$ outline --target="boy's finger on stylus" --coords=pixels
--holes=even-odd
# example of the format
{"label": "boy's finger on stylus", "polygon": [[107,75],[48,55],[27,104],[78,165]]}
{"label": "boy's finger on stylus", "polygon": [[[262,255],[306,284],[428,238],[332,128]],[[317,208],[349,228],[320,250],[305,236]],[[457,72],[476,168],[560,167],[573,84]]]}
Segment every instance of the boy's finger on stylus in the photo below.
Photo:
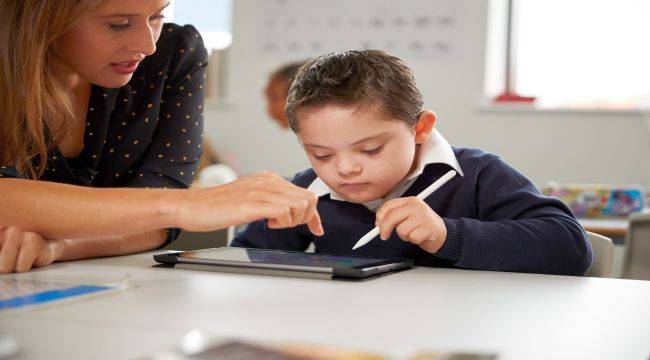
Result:
{"label": "boy's finger on stylus", "polygon": [[400,238],[405,239],[409,239],[412,232],[418,228],[419,224],[419,222],[411,217],[407,217],[406,219],[398,224],[395,229]]}
{"label": "boy's finger on stylus", "polygon": [[388,213],[396,209],[404,206],[408,204],[407,198],[397,198],[388,201],[383,204],[378,210],[376,216],[377,221],[381,221]]}
{"label": "boy's finger on stylus", "polygon": [[380,231],[380,236],[382,240],[389,239],[394,229],[401,223],[409,217],[409,213],[405,211],[399,211],[399,208],[388,213],[377,225]]}

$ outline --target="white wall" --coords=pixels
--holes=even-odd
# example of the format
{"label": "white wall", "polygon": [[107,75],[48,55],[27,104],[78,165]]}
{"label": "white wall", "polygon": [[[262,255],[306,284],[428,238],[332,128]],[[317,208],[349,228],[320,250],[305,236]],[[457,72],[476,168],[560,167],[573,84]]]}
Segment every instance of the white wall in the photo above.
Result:
{"label": "white wall", "polygon": [[[435,59],[405,59],[414,71],[418,85],[425,96],[425,105],[438,113],[438,129],[456,146],[477,147],[500,155],[540,186],[550,180],[565,182],[637,183],[650,188],[650,121],[640,113],[628,112],[504,111],[483,109],[480,105],[483,97],[486,36],[487,1],[460,0],[459,32],[462,40],[460,50],[451,61]],[[206,133],[213,141],[218,151],[242,174],[260,170],[272,170],[288,177],[309,165],[292,133],[282,131],[265,115],[262,91],[268,72],[289,58],[272,60],[260,58],[253,45],[256,35],[248,14],[256,10],[256,0],[236,0],[234,11],[234,44],[229,50],[229,68],[228,101],[224,104],[207,104],[206,109]]]}

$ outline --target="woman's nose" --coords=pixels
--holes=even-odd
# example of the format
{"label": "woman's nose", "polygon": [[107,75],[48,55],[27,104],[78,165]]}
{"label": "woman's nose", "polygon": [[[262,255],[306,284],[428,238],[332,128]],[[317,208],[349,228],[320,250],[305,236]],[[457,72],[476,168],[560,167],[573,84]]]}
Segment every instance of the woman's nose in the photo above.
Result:
{"label": "woman's nose", "polygon": [[129,50],[140,53],[146,56],[152,55],[156,50],[156,43],[155,30],[148,24],[143,26],[133,38]]}

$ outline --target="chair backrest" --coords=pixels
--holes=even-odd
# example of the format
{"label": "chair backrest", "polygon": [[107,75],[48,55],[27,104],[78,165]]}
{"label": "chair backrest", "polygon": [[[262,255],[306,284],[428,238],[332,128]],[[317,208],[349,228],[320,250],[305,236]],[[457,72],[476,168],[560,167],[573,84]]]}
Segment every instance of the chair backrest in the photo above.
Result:
{"label": "chair backrest", "polygon": [[650,280],[650,209],[643,212],[630,215],[630,220],[629,227],[626,239],[626,252],[623,269],[623,277],[629,279]]}
{"label": "chair backrest", "polygon": [[610,238],[597,234],[591,232],[587,232],[592,251],[592,262],[588,270],[584,276],[597,277],[611,277],[614,247],[613,243]]}

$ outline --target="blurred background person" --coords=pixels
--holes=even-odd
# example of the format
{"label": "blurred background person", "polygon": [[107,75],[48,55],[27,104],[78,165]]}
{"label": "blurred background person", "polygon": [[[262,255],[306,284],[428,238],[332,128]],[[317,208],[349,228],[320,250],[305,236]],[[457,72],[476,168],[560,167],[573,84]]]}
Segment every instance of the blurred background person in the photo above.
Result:
{"label": "blurred background person", "polygon": [[288,129],[288,121],[284,112],[286,103],[286,99],[289,88],[294,76],[298,70],[306,61],[299,61],[286,64],[275,70],[269,77],[267,85],[264,90],[264,94],[267,101],[267,113],[282,129]]}

